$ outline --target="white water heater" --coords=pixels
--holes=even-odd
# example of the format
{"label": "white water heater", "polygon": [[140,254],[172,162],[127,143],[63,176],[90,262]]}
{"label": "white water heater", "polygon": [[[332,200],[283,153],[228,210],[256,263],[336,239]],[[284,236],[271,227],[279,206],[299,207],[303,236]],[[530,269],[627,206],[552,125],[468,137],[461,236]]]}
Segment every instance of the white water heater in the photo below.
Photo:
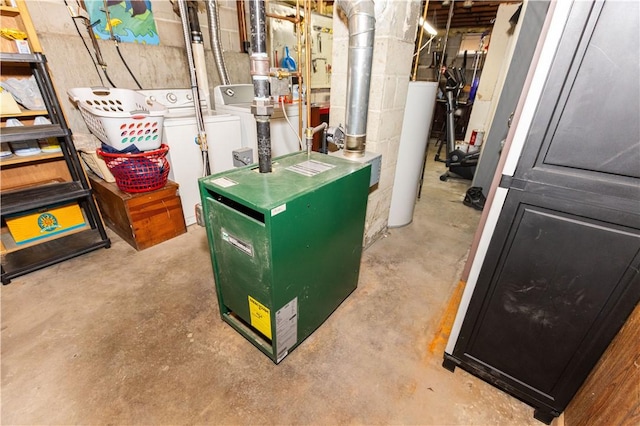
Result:
{"label": "white water heater", "polygon": [[388,222],[388,227],[402,227],[412,222],[414,209],[420,182],[422,169],[424,162],[426,149],[435,106],[438,82],[410,81],[406,101],[394,183]]}

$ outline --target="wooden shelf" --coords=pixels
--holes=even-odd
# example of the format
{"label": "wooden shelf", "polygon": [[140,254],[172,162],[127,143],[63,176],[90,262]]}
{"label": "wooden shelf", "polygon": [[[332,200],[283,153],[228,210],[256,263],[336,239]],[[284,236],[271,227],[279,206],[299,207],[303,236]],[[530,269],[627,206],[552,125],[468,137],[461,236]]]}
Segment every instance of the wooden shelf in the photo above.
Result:
{"label": "wooden shelf", "polygon": [[8,253],[2,255],[4,269],[2,279],[2,284],[8,284],[11,279],[77,256],[101,248],[110,248],[110,241],[102,236],[99,230],[90,228],[79,232],[73,233],[32,246]]}
{"label": "wooden shelf", "polygon": [[19,9],[16,7],[4,6],[0,6],[0,14],[3,16],[18,16],[20,13]]}
{"label": "wooden shelf", "polygon": [[37,56],[32,53],[22,53],[4,52],[0,52],[0,61],[8,63],[24,63],[28,64],[35,63],[44,63],[44,60],[42,56]]}
{"label": "wooden shelf", "polygon": [[32,117],[37,116],[44,116],[48,115],[48,111],[46,110],[31,110],[21,109],[21,113],[6,113],[0,114],[0,118],[4,119],[7,118]]}
{"label": "wooden shelf", "polygon": [[63,152],[56,152],[54,153],[42,153],[30,156],[18,156],[14,154],[13,156],[6,158],[0,158],[0,167],[7,166],[44,161],[55,159],[63,159]]}
{"label": "wooden shelf", "polygon": [[65,202],[78,200],[91,196],[91,190],[82,186],[81,182],[73,181],[71,182],[53,183],[36,187],[32,187],[22,190],[5,191],[2,195],[3,201],[0,207],[0,214],[5,215],[18,213]]}
{"label": "wooden shelf", "polygon": [[18,126],[14,127],[4,127],[0,133],[0,142],[18,142],[28,140],[46,139],[50,137],[65,137],[70,136],[70,132],[63,128],[57,124],[48,124],[46,125]]}

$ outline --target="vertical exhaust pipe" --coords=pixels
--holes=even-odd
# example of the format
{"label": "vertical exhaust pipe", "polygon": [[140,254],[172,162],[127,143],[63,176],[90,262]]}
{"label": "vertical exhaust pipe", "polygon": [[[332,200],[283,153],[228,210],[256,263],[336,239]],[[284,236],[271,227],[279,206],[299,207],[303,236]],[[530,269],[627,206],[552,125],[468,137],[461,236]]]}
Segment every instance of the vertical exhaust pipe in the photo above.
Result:
{"label": "vertical exhaust pipe", "polygon": [[251,53],[250,58],[251,72],[254,89],[254,97],[251,108],[256,120],[257,132],[257,142],[259,169],[260,173],[268,173],[272,172],[271,155],[270,117],[273,113],[273,105],[270,98],[269,77],[269,59],[267,54],[266,31],[266,12],[264,0],[249,0],[250,9]]}
{"label": "vertical exhaust pipe", "polygon": [[337,0],[336,4],[343,10],[348,19],[349,40],[347,84],[347,100],[345,121],[346,125],[345,156],[356,157],[364,156],[366,144],[366,132],[369,98],[375,29],[375,9],[373,0]]}

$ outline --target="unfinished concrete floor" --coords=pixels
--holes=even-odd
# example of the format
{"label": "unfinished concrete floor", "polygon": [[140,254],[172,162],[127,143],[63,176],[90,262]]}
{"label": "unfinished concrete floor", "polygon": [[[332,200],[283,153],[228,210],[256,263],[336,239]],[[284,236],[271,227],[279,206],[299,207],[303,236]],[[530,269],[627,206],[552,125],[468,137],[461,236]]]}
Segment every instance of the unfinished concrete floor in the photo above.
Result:
{"label": "unfinished concrete floor", "polygon": [[438,181],[445,165],[430,162],[412,225],[392,230],[364,252],[359,287],[313,335],[277,366],[219,318],[205,230],[191,226],[188,233],[139,253],[111,232],[112,246],[16,279],[2,290],[2,407],[1,424],[307,424],[538,425],[531,408],[461,370],[451,373],[440,366],[444,344],[436,339],[437,329],[456,286],[481,213],[461,204],[468,181]]}

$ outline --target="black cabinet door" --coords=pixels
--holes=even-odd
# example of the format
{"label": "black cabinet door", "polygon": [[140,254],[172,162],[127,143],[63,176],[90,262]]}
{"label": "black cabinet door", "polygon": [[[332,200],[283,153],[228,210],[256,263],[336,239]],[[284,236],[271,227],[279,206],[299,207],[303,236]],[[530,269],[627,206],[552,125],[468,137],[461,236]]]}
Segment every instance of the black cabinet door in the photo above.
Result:
{"label": "black cabinet door", "polygon": [[503,185],[508,191],[452,355],[449,360],[518,397],[536,408],[536,417],[547,422],[563,410],[640,299],[640,90],[640,66],[637,42],[640,12],[639,2],[576,1],[572,8],[514,175],[503,179]]}

